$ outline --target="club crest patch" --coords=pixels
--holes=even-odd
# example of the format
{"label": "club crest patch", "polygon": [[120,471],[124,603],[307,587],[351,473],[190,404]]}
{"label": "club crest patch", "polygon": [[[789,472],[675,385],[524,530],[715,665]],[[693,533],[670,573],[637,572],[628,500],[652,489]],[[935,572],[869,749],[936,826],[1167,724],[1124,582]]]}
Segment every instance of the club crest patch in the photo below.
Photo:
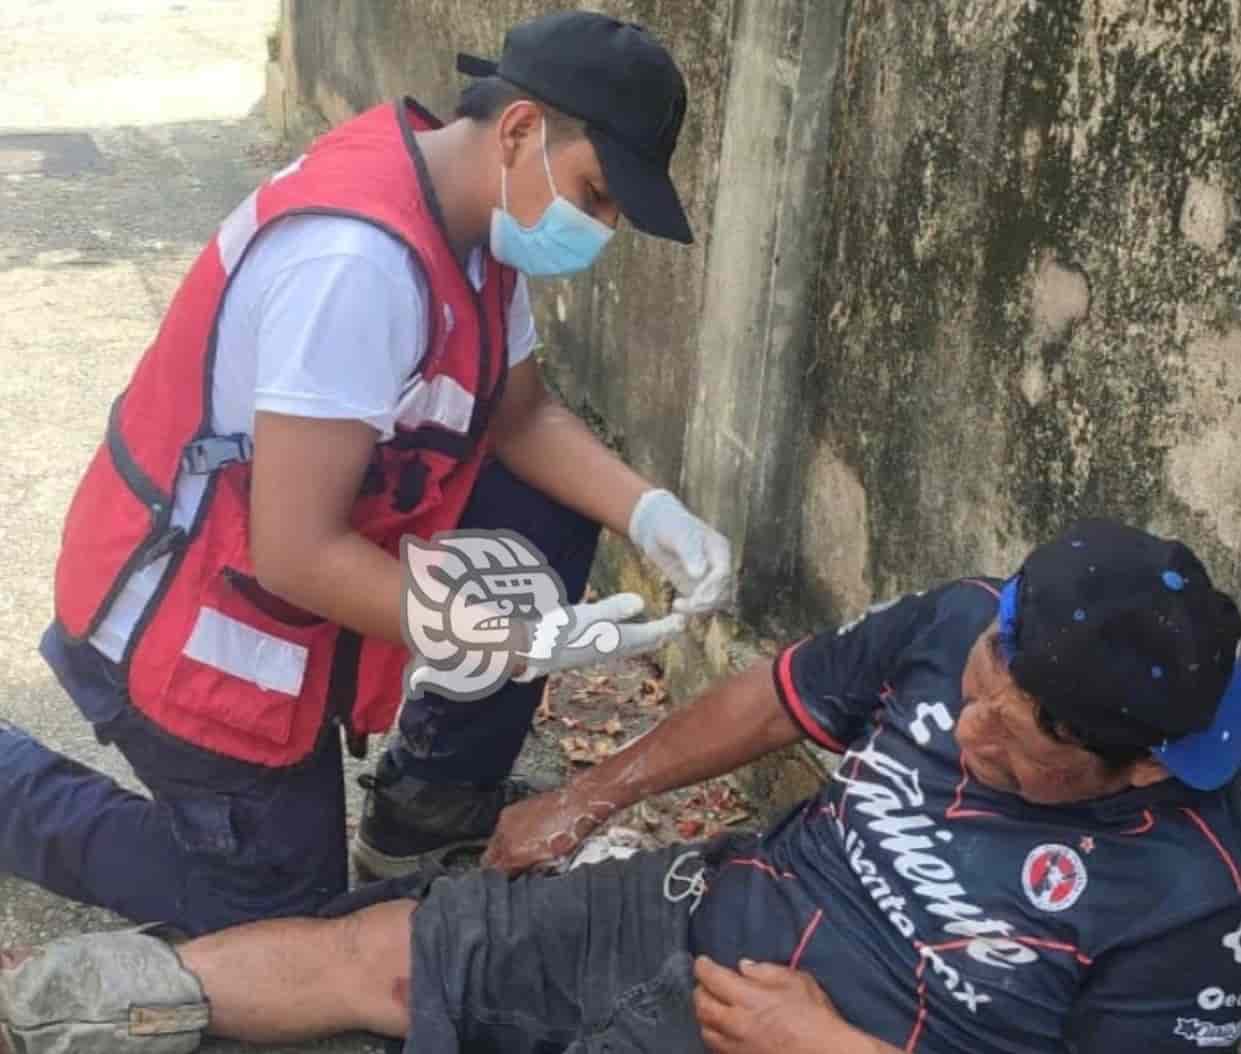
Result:
{"label": "club crest patch", "polygon": [[1027,856],[1022,869],[1022,885],[1027,898],[1039,910],[1047,912],[1059,912],[1069,909],[1079,900],[1087,885],[1088,877],[1082,857],[1070,847],[1057,844],[1045,844],[1034,849]]}

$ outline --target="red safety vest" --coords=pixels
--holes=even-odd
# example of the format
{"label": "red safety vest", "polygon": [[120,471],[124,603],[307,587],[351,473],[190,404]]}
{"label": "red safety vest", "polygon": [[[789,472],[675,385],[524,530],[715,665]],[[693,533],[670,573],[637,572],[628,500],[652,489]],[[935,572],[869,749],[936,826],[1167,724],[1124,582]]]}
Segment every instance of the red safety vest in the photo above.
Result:
{"label": "red safety vest", "polygon": [[[125,647],[122,663],[132,704],[172,735],[223,755],[276,768],[305,760],[336,716],[355,736],[389,729],[399,706],[407,649],[361,636],[285,603],[258,586],[249,551],[249,438],[210,435],[217,321],[229,282],[256,236],[270,224],[294,213],[346,215],[370,222],[402,240],[419,259],[430,291],[430,343],[406,400],[395,437],[378,445],[351,518],[357,531],[396,556],[402,534],[426,537],[456,526],[485,456],[487,423],[503,388],[507,367],[506,310],[517,276],[486,254],[486,279],[480,294],[473,288],[447,240],[414,133],[439,124],[409,99],[370,110],[325,135],[297,162],[259,188],[225,222],[184,279],[153,342],[112,410],[106,435],[77,490],[66,518],[55,583],[56,614],[62,629],[74,640],[89,639],[132,574],[168,556],[165,568]],[[187,527],[171,522],[175,485],[186,474],[208,475],[199,511]]]}

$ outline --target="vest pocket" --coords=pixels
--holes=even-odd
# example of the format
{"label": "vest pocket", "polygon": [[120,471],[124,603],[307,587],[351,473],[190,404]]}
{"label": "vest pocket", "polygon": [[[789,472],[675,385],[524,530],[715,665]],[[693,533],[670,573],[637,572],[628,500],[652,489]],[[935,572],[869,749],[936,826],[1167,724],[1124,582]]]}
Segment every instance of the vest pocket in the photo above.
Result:
{"label": "vest pocket", "polygon": [[[287,745],[291,738],[299,699],[307,692],[311,674],[312,649],[321,648],[331,627],[325,620],[293,608],[259,588],[252,578],[225,566],[204,592],[191,631],[174,665],[167,692],[168,703],[280,747]],[[281,605],[289,620],[275,616]]]}
{"label": "vest pocket", "polygon": [[198,662],[255,685],[264,691],[272,691],[292,696],[301,695],[308,652],[306,647],[260,630],[215,608],[203,606],[182,654]]}

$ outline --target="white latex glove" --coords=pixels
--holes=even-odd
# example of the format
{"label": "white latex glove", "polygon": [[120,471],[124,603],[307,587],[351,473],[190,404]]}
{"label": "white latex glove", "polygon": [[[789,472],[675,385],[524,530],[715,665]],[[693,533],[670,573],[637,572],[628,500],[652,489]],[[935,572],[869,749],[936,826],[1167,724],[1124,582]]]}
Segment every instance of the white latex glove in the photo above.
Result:
{"label": "white latex glove", "polygon": [[550,673],[591,666],[612,658],[638,655],[654,650],[684,632],[688,621],[684,614],[673,614],[657,620],[637,623],[626,621],[642,614],[645,602],[636,593],[615,594],[597,602],[556,609],[543,616],[533,627],[530,649],[519,654],[526,663],[525,669],[511,679],[525,683]]}
{"label": "white latex glove", "polygon": [[728,600],[732,582],[732,561],[731,544],[725,536],[694,515],[672,494],[665,490],[651,490],[642,495],[635,506],[629,524],[629,538],[675,587],[679,595],[673,606],[673,611],[688,614],[702,614],[717,609]]}

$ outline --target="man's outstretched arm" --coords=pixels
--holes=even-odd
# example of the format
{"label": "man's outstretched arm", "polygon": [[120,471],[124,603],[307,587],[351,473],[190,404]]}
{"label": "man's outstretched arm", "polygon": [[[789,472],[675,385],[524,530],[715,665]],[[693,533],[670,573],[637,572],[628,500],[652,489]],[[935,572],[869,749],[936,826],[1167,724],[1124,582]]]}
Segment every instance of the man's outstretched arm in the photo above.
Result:
{"label": "man's outstretched arm", "polygon": [[484,859],[484,864],[514,874],[567,855],[598,825],[619,811],[650,796],[729,773],[751,761],[798,741],[803,735],[776,695],[771,661],[761,661],[744,672],[721,681],[631,745],[562,788],[506,809]]}

